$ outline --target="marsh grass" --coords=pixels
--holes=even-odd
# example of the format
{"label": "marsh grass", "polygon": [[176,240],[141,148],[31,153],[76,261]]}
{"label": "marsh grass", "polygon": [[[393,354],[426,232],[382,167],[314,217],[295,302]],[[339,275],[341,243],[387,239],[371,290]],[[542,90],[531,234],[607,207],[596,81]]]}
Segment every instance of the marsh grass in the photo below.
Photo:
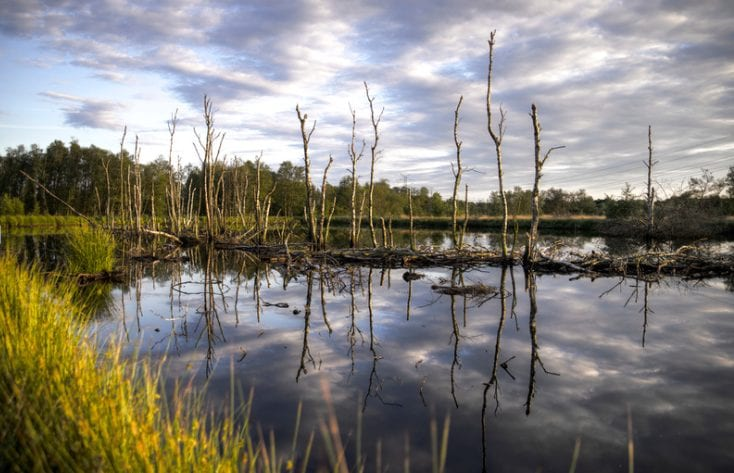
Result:
{"label": "marsh grass", "polygon": [[106,272],[110,272],[114,269],[115,261],[116,242],[112,234],[101,228],[82,228],[73,230],[67,235],[64,250],[66,271],[71,275],[88,274],[96,274]]}
{"label": "marsh grass", "polygon": [[112,342],[100,349],[84,328],[85,315],[72,301],[74,290],[71,283],[59,278],[45,279],[38,269],[19,267],[9,255],[0,259],[0,406],[0,471],[277,471],[266,466],[261,453],[267,450],[260,442],[254,443],[249,435],[248,402],[236,409],[234,402],[226,415],[205,411],[202,394],[190,385],[177,387],[167,396],[160,381],[161,364],[155,365],[144,359],[122,359],[121,344]]}

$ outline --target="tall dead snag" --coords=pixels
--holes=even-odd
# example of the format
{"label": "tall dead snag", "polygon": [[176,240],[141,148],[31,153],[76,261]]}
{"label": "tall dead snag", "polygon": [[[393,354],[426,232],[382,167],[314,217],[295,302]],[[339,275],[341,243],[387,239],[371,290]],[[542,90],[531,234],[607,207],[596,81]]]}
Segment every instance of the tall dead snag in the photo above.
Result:
{"label": "tall dead snag", "polygon": [[539,185],[542,174],[542,168],[552,151],[563,148],[566,146],[551,147],[541,159],[540,133],[542,129],[538,118],[536,104],[531,104],[531,115],[534,133],[534,165],[535,169],[534,182],[531,198],[531,228],[528,237],[528,241],[524,256],[524,264],[531,265],[536,261],[537,243],[540,212],[539,191]]}
{"label": "tall dead snag", "polygon": [[496,29],[490,33],[490,39],[488,40],[489,50],[489,57],[487,81],[487,94],[486,98],[487,120],[487,126],[488,132],[495,145],[498,173],[499,193],[501,197],[502,207],[501,246],[503,260],[508,258],[507,234],[508,212],[507,201],[503,185],[502,150],[502,142],[505,131],[505,120],[506,114],[502,107],[499,108],[500,118],[496,132],[493,128],[492,123],[491,94],[492,90],[493,58]]}
{"label": "tall dead snag", "polygon": [[371,154],[370,175],[368,199],[368,217],[373,247],[377,247],[377,242],[373,219],[373,210],[374,204],[373,195],[374,187],[375,165],[377,159],[378,153],[377,149],[379,140],[379,136],[378,127],[381,120],[384,109],[382,109],[377,117],[375,116],[374,105],[374,97],[370,97],[368,86],[366,82],[364,82],[366,96],[369,103],[371,116],[371,121],[373,129],[373,141],[371,145]]}
{"label": "tall dead snag", "polygon": [[174,139],[177,123],[177,109],[172,116],[171,120],[167,122],[170,137],[169,142],[168,164],[169,166],[169,180],[167,192],[169,227],[170,231],[174,234],[179,234],[181,230],[180,226],[181,218],[181,194],[180,183],[178,179],[178,173],[173,163],[173,149]]}
{"label": "tall dead snag", "polygon": [[[328,226],[326,215],[327,180],[328,171],[333,162],[333,158],[330,154],[329,160],[323,174],[320,199],[320,210],[318,228],[318,239],[317,244],[319,249],[324,250],[326,247],[326,239],[329,235],[327,230]],[[333,214],[333,205],[330,214]],[[331,221],[331,215],[328,220]]]}
{"label": "tall dead snag", "polygon": [[652,236],[654,228],[654,204],[655,194],[654,189],[652,186],[652,168],[657,161],[653,163],[652,156],[653,149],[652,144],[652,136],[651,127],[649,124],[648,129],[648,161],[644,164],[647,168],[647,186],[646,203],[647,211],[646,234],[646,238],[649,240]]}
{"label": "tall dead snag", "polygon": [[463,100],[463,96],[460,96],[454,114],[454,140],[456,148],[456,169],[454,169],[452,163],[452,172],[455,178],[453,190],[452,205],[453,205],[452,218],[452,238],[454,247],[461,249],[462,244],[457,223],[458,205],[457,198],[463,170],[461,162],[461,151],[462,141],[459,140],[458,135],[459,111]]}
{"label": "tall dead snag", "polygon": [[348,153],[351,163],[351,194],[350,205],[351,209],[350,232],[350,247],[355,249],[358,245],[360,231],[361,211],[361,206],[359,218],[357,214],[357,192],[358,186],[357,163],[362,158],[366,143],[363,139],[359,153],[357,153],[355,144],[356,138],[356,113],[350,104],[350,110],[352,117],[352,129],[351,142],[348,148]]}
{"label": "tall dead snag", "polygon": [[202,164],[203,190],[204,203],[206,219],[206,230],[208,238],[212,238],[218,234],[220,230],[220,222],[218,221],[217,200],[215,189],[214,177],[217,166],[224,137],[223,133],[216,132],[214,126],[214,114],[211,100],[205,94],[204,99],[204,109],[203,113],[206,127],[206,133],[204,139],[194,128],[194,132],[198,142],[198,146],[194,146],[197,154]]}
{"label": "tall dead snag", "polygon": [[297,104],[296,110],[299,121],[303,144],[305,176],[306,197],[305,214],[307,222],[309,240],[313,243],[317,243],[317,232],[315,216],[315,204],[313,195],[312,182],[310,172],[310,160],[308,150],[311,137],[315,129],[316,124],[315,120],[309,132],[306,131],[306,122],[308,118],[308,114],[302,114]]}

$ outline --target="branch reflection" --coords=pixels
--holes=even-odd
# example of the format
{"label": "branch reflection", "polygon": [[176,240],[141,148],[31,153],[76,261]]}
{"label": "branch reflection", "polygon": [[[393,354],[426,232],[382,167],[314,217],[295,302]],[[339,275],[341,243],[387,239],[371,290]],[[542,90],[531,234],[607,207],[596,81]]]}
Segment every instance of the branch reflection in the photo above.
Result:
{"label": "branch reflection", "polygon": [[530,415],[532,403],[536,393],[536,363],[540,365],[543,371],[548,374],[560,377],[560,373],[551,372],[546,369],[541,358],[537,338],[537,324],[536,320],[537,314],[537,306],[535,274],[531,271],[526,272],[526,286],[528,293],[530,305],[529,326],[531,342],[531,354],[529,382],[527,399],[525,405],[525,411],[526,415]]}

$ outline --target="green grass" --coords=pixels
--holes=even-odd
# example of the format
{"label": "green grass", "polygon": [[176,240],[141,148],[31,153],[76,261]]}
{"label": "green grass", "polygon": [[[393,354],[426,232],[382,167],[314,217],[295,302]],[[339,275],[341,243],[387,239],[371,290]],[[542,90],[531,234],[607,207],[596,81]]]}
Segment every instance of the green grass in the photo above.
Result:
{"label": "green grass", "polygon": [[66,269],[71,275],[84,274],[95,274],[112,271],[115,264],[115,255],[116,245],[114,237],[108,232],[100,228],[83,228],[72,231],[67,235],[64,247]]}
{"label": "green grass", "polygon": [[111,343],[102,351],[84,331],[84,322],[87,316],[72,303],[74,288],[60,279],[45,280],[38,270],[19,267],[10,256],[0,259],[0,405],[0,471],[275,471],[283,461],[269,469],[263,467],[262,444],[250,440],[247,421],[236,423],[233,411],[215,422],[213,416],[204,411],[201,395],[191,388],[179,389],[172,395],[166,396],[159,381],[159,368],[145,360],[122,360],[119,344]]}

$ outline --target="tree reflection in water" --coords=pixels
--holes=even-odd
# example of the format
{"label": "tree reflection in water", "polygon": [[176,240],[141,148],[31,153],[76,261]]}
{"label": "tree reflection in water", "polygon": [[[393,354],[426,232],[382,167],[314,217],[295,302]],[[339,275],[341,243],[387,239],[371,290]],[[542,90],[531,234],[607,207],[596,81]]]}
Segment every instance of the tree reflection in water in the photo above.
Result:
{"label": "tree reflection in water", "polygon": [[[321,369],[338,398],[336,407],[349,432],[353,432],[354,403],[364,420],[364,436],[382,436],[384,452],[394,449],[396,437],[402,445],[404,432],[412,432],[405,448],[421,455],[430,449],[429,433],[415,430],[440,409],[452,411],[452,422],[460,427],[450,434],[452,445],[465,445],[475,468],[481,448],[483,471],[507,459],[503,451],[520,435],[537,445],[548,440],[555,447],[569,440],[568,455],[578,434],[574,426],[560,425],[558,437],[550,440],[537,433],[550,422],[546,416],[564,408],[569,422],[589,422],[588,430],[613,415],[602,411],[579,391],[590,383],[618,394],[618,384],[611,389],[597,373],[606,374],[607,360],[635,363],[639,357],[618,341],[628,339],[624,330],[632,329],[632,350],[642,345],[648,358],[665,350],[657,331],[671,322],[658,319],[653,333],[652,316],[676,303],[657,298],[656,287],[667,283],[632,278],[571,281],[528,273],[525,277],[526,298],[511,268],[430,268],[393,271],[356,266],[301,265],[292,267],[263,265],[242,253],[223,270],[221,256],[202,254],[189,275],[179,267],[170,277],[173,289],[165,294],[168,305],[160,311],[165,322],[155,325],[148,302],[150,282],[132,283],[127,298],[127,325],[133,340],[137,322],[148,341],[152,326],[166,331],[172,318],[179,338],[169,345],[188,366],[192,354],[214,385],[226,374],[211,375],[216,357],[239,357],[238,350],[246,343],[250,353],[236,372],[244,388],[249,382],[270,395],[257,413],[276,426],[279,406],[303,398],[305,413],[318,409],[320,400],[313,394],[313,371]],[[609,434],[583,431],[585,446],[597,442],[605,453],[615,431],[613,425]],[[482,282],[497,285],[496,302],[470,291]],[[548,450],[541,446],[527,460],[550,468]],[[282,296],[297,311],[274,311],[266,301]],[[624,321],[614,316],[627,299],[635,316]],[[544,377],[564,364],[563,385]],[[599,292],[616,283],[617,293],[598,301]],[[195,317],[181,317],[185,304],[197,309]],[[162,264],[156,268],[155,277],[168,270]],[[381,430],[387,420],[394,422],[387,431]],[[600,349],[596,336],[609,343]],[[223,280],[238,285],[229,290]],[[131,277],[141,277],[131,266]],[[422,464],[416,455],[410,464]],[[521,323],[517,314],[529,316]],[[231,346],[224,345],[225,332]],[[454,458],[466,452],[448,454]],[[585,306],[594,303],[594,312]]]}
{"label": "tree reflection in water", "polygon": [[296,377],[296,382],[298,382],[302,373],[307,374],[306,362],[309,362],[315,370],[316,364],[309,347],[308,342],[309,331],[310,325],[311,307],[313,287],[313,271],[309,271],[306,276],[307,278],[307,285],[306,300],[304,308],[304,319],[303,340],[299,366]]}
{"label": "tree reflection in water", "polygon": [[526,286],[529,298],[530,309],[529,318],[529,327],[531,342],[531,350],[530,375],[527,398],[525,406],[525,411],[526,415],[530,415],[532,403],[536,392],[536,363],[540,365],[543,371],[547,374],[557,376],[561,374],[549,371],[546,369],[540,356],[540,351],[537,338],[537,306],[535,274],[531,271],[525,273],[526,279]]}

